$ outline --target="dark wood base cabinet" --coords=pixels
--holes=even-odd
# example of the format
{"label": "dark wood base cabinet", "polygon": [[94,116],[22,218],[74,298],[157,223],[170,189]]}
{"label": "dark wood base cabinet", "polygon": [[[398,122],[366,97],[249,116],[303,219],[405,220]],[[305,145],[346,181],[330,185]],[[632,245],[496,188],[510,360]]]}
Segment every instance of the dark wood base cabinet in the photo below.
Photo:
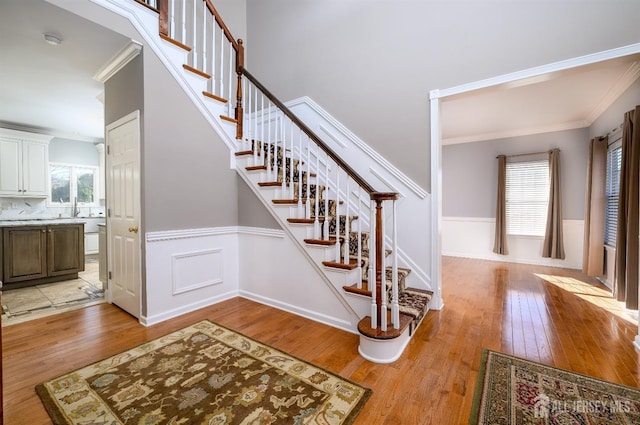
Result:
{"label": "dark wood base cabinet", "polygon": [[24,286],[55,281],[70,278],[77,277],[78,272],[84,270],[84,224],[58,224],[57,225],[35,226],[21,226],[3,227],[2,232],[2,279],[6,289],[13,287]]}

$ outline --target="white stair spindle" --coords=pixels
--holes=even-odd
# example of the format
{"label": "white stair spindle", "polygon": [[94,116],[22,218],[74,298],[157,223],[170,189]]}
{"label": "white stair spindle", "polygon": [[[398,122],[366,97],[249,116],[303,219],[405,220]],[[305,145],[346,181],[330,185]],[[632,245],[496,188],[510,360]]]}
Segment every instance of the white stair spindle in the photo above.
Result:
{"label": "white stair spindle", "polygon": [[211,93],[216,94],[216,59],[217,61],[216,54],[216,42],[217,24],[215,20],[215,15],[211,14],[211,65],[210,69],[212,74],[211,83],[210,81],[211,87]]}
{"label": "white stair spindle", "polygon": [[[220,30],[220,43],[219,66],[220,68],[219,71],[218,79],[219,83],[219,91],[217,95],[224,98],[224,44],[225,36],[221,27]],[[229,101],[231,99],[226,99]]]}
{"label": "white stair spindle", "polygon": [[228,116],[232,116],[232,104],[231,100],[233,99],[232,94],[233,85],[232,83],[233,79],[234,53],[235,51],[231,43],[229,43],[229,59],[228,90],[228,95],[227,99],[230,100],[227,102],[228,108]]}
{"label": "white stair spindle", "polygon": [[192,66],[197,69],[198,67],[198,52],[197,29],[197,5],[199,0],[194,0],[193,5],[193,11],[192,24],[193,28],[192,39]]}
{"label": "white stair spindle", "polygon": [[170,20],[169,35],[170,37],[176,39],[175,20],[175,1],[177,0],[169,0],[169,7],[170,13],[169,22]]}
{"label": "white stair spindle", "polygon": [[385,238],[384,213],[384,207],[381,210],[382,219],[381,220],[381,228],[379,233],[382,235],[382,251],[377,254],[381,256],[381,274],[382,278],[381,301],[381,319],[380,317],[382,331],[387,331],[387,307],[388,303],[387,299],[386,278],[386,261]]}
{"label": "white stair spindle", "polygon": [[271,147],[272,147],[271,142],[272,141],[271,136],[271,101],[267,100],[268,111],[267,120],[267,138],[266,143],[267,150],[265,153],[265,158],[267,169],[267,180],[271,182],[271,160],[272,156]]}
{"label": "white stair spindle", "polygon": [[349,199],[350,201],[350,186],[349,188],[350,179],[348,175],[346,175],[346,197],[345,201],[346,207],[345,218],[346,216],[345,222],[344,235],[345,233],[344,244],[343,262],[346,264],[350,264],[350,230],[351,230],[349,214],[350,214]]}
{"label": "white stair spindle", "polygon": [[357,260],[358,268],[360,271],[358,279],[357,284],[358,289],[362,289],[362,223],[361,202],[361,196],[362,188],[358,184],[357,201],[357,214],[359,218],[358,222],[357,241]]}
{"label": "white stair spindle", "polygon": [[181,41],[183,44],[187,44],[187,40],[186,19],[186,0],[182,0],[182,18]]}
{"label": "white stair spindle", "polygon": [[340,252],[340,227],[341,229],[340,222],[340,168],[336,162],[336,218],[335,216],[336,223],[335,228],[336,248],[335,259],[336,257],[336,262],[340,262],[341,257]]}
{"label": "white stair spindle", "polygon": [[370,230],[369,228],[370,236],[368,241],[369,249],[369,265],[368,288],[372,292],[371,301],[371,328],[376,329],[378,321],[377,309],[376,298],[377,300],[376,287],[376,254],[377,256],[375,238],[376,231],[375,202],[370,200]]}
{"label": "white stair spindle", "polygon": [[[298,128],[298,141],[300,160],[300,165],[298,175],[298,191],[297,195],[298,203],[298,217],[305,217],[302,210],[303,206],[302,201],[302,188],[304,180],[303,175],[304,172],[303,161],[302,131]],[[309,194],[308,177],[307,178],[307,198],[309,198]]]}
{"label": "white stair spindle", "polygon": [[397,207],[396,202],[394,199],[392,202],[392,286],[392,296],[393,298],[391,304],[392,322],[394,329],[399,329],[400,326],[398,296],[399,298],[398,277],[398,257],[397,255],[398,251],[397,218],[396,214],[397,212]]}
{"label": "white stair spindle", "polygon": [[[316,191],[315,198],[314,208],[315,210],[314,215],[315,219],[314,226],[314,239],[320,239],[321,231],[320,233],[319,212],[319,206],[320,200],[319,195],[319,191]],[[316,164],[315,170],[317,175],[316,179],[316,183],[319,184],[321,183],[320,174],[319,172],[320,168],[318,147],[314,144],[315,148]]]}
{"label": "white stair spindle", "polygon": [[[289,178],[289,199],[294,199],[294,188],[295,190],[294,181],[294,127],[293,122],[289,120],[290,130],[290,151],[291,149],[290,155]],[[298,186],[300,186],[301,181],[300,177],[300,173],[299,171]]]}
{"label": "white stair spindle", "polygon": [[[324,220],[322,224],[323,228],[322,236],[323,234],[323,239],[328,240],[330,239],[329,234],[329,217],[330,213],[329,196],[325,197]],[[328,192],[330,191],[329,176],[329,155],[325,153],[325,183]]]}
{"label": "white stair spindle", "polygon": [[208,17],[206,2],[202,1],[203,6],[202,23],[203,24],[202,31],[202,71],[205,72],[207,71],[207,15]]}

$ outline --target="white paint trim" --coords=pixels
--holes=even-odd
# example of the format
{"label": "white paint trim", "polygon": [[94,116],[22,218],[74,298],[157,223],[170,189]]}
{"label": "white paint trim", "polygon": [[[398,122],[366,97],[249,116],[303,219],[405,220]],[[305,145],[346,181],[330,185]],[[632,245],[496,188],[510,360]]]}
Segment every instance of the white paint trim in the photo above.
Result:
{"label": "white paint trim", "polygon": [[613,59],[635,54],[640,53],[640,43],[629,45],[600,52],[560,61],[511,73],[506,74],[452,87],[447,89],[432,90],[430,93],[430,99],[439,99],[497,85],[539,76],[545,74],[569,69]]}
{"label": "white paint trim", "polygon": [[103,84],[109,80],[114,75],[128,64],[132,60],[139,55],[142,50],[142,45],[132,39],[129,44],[125,46],[111,58],[94,74],[93,79]]}
{"label": "white paint trim", "polygon": [[186,229],[152,232],[148,232],[146,235],[146,242],[156,242],[163,241],[205,237],[210,236],[214,236],[234,234],[238,233],[238,226],[230,226],[228,227],[205,228],[197,229]]}
{"label": "white paint trim", "polygon": [[342,320],[317,312],[299,307],[270,298],[266,297],[243,290],[240,290],[238,295],[244,298],[288,312],[321,323],[346,331],[350,333],[357,334],[357,331],[354,331],[350,322]]}
{"label": "white paint trim", "polygon": [[431,255],[431,284],[434,289],[434,293],[430,305],[434,306],[434,309],[441,309],[444,305],[442,297],[442,277],[441,273],[442,265],[441,239],[442,199],[442,147],[440,142],[441,134],[440,107],[439,100],[433,95],[437,95],[437,90],[431,91],[430,109],[431,131],[431,227],[431,239],[430,243]]}

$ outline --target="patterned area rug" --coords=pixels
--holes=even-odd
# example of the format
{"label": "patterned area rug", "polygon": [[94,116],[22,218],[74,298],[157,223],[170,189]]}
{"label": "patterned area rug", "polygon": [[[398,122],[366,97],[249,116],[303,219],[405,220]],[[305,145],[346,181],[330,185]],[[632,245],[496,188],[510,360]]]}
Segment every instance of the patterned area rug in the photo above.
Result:
{"label": "patterned area rug", "polygon": [[620,424],[640,424],[640,390],[612,383],[503,354],[484,349],[469,425],[508,424],[520,425],[601,424],[613,425]]}
{"label": "patterned area rug", "polygon": [[54,423],[58,424],[182,424],[351,424],[372,391],[317,367],[237,333],[208,321],[203,321],[99,362],[38,385],[36,389]]}

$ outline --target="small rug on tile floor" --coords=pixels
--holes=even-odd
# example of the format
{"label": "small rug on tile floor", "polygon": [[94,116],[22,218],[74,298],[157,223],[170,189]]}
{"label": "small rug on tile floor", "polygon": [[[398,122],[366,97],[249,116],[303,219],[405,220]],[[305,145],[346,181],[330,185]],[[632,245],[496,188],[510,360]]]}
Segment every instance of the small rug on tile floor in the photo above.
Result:
{"label": "small rug on tile floor", "polygon": [[469,425],[508,424],[526,425],[585,424],[640,424],[640,390],[560,369],[485,349],[483,353]]}
{"label": "small rug on tile floor", "polygon": [[351,424],[371,394],[370,390],[333,374],[325,370],[235,332],[205,320],[101,361],[37,385],[36,390],[49,414],[55,424],[250,424]]}

